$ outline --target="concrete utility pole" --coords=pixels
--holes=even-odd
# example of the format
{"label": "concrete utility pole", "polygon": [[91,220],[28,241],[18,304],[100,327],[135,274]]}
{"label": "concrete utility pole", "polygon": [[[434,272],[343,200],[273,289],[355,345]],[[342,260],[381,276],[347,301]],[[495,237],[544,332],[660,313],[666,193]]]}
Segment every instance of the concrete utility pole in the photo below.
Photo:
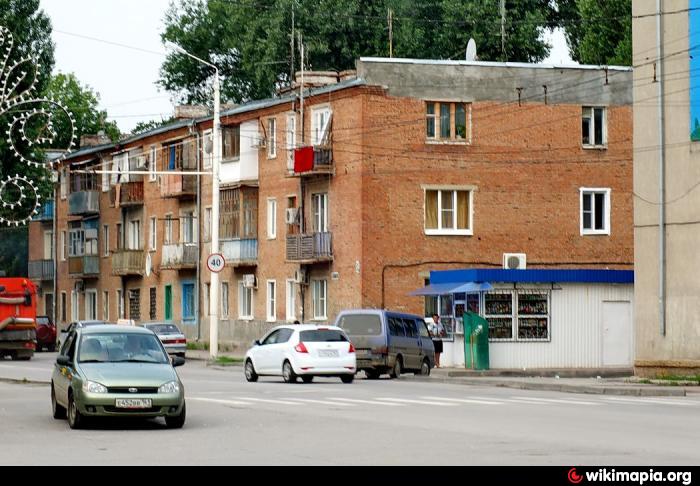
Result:
{"label": "concrete utility pole", "polygon": [[[212,211],[211,254],[219,253],[219,180],[219,172],[221,157],[220,96],[220,79],[218,67],[198,57],[191,54],[176,44],[169,43],[170,46],[178,52],[198,61],[214,69],[215,73],[213,86],[214,92],[213,140],[212,183]],[[210,358],[215,359],[218,354],[218,336],[219,278],[218,273],[211,271],[210,298]]]}
{"label": "concrete utility pole", "polygon": [[507,61],[507,56],[505,46],[505,25],[506,11],[505,0],[500,0],[501,25],[501,41],[502,53],[503,61]]}
{"label": "concrete utility pole", "polygon": [[388,17],[389,39],[389,57],[392,58],[393,56],[393,13],[392,9],[388,9]]}

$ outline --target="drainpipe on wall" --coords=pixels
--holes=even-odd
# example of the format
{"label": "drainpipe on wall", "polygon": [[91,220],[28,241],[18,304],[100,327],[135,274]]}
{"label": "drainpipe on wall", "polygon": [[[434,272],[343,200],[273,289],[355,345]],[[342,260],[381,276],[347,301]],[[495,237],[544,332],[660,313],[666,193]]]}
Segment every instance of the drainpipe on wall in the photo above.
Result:
{"label": "drainpipe on wall", "polygon": [[666,272],[665,249],[666,244],[665,231],[665,130],[664,107],[664,83],[663,58],[664,54],[663,43],[663,23],[661,5],[661,0],[656,0],[656,18],[657,52],[658,98],[659,96],[658,113],[659,151],[659,330],[661,337],[666,335],[665,309],[666,305]]}

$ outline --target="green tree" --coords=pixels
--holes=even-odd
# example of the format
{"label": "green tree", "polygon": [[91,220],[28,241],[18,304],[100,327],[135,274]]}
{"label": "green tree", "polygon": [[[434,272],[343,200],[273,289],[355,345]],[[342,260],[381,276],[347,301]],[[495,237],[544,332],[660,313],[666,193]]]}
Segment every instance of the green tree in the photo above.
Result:
{"label": "green tree", "polygon": [[132,130],[130,135],[140,134],[159,127],[167,125],[174,122],[176,120],[172,117],[166,119],[145,121],[138,122]]}
{"label": "green tree", "polygon": [[586,64],[609,65],[632,65],[632,35],[631,0],[558,0],[559,16],[559,22],[564,28],[571,57],[578,62]]}
{"label": "green tree", "polygon": [[[299,52],[295,51],[295,64],[291,66],[290,40],[293,11],[296,32],[302,32],[308,60],[307,68],[341,70],[354,68],[356,60],[362,56],[389,56],[387,10],[393,9],[393,56],[440,59],[463,58],[469,37],[475,37],[481,60],[538,61],[548,56],[549,47],[540,37],[543,29],[549,28],[556,12],[551,0],[506,0],[505,53],[501,48],[501,17],[498,0],[320,0],[310,1],[288,0],[181,0],[172,4],[166,15],[162,39],[176,44],[193,54],[217,65],[222,73],[222,99],[237,102],[270,96],[278,86],[289,84],[290,72],[300,67]],[[182,54],[170,53],[162,66],[159,84],[169,91],[177,93],[182,102],[210,103],[212,70]]]}
{"label": "green tree", "polygon": [[[121,135],[116,122],[106,122],[107,112],[98,108],[99,100],[99,94],[95,92],[88,86],[82,86],[73,73],[67,74],[59,73],[51,78],[47,90],[47,95],[62,104],[74,116],[75,124],[76,148],[79,148],[80,136],[88,134],[96,134],[102,130],[113,141],[117,141]],[[56,127],[57,139],[53,144],[59,148],[68,146],[71,131],[66,118],[56,119]]]}

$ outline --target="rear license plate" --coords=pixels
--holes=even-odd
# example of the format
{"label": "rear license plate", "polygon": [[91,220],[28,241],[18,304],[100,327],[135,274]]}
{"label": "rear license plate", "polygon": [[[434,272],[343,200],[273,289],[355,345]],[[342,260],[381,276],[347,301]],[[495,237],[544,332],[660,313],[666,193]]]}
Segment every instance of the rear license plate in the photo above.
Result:
{"label": "rear license plate", "polygon": [[152,408],[152,399],[117,399],[115,404],[117,408],[137,409],[140,408]]}
{"label": "rear license plate", "polygon": [[339,355],[337,350],[319,350],[319,357],[338,357]]}

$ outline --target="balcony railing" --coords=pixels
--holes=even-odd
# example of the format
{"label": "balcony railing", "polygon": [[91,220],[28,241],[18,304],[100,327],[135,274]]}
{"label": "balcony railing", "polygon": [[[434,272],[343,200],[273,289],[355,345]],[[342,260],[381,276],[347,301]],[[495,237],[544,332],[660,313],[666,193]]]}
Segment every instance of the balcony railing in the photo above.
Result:
{"label": "balcony railing", "polygon": [[[113,206],[117,201],[117,197],[120,206],[130,206],[143,205],[144,201],[144,181],[131,181],[133,182],[123,183],[118,186],[112,187],[111,192],[111,197]],[[117,187],[120,189],[117,191]]]}
{"label": "balcony railing", "polygon": [[35,280],[53,280],[54,276],[54,261],[50,259],[45,259],[41,260],[28,261],[28,275],[30,279]]}
{"label": "balcony railing", "polygon": [[96,276],[99,275],[99,257],[96,255],[85,255],[83,256],[71,256],[68,258],[69,268],[69,274],[87,276],[92,275]]}
{"label": "balcony railing", "polygon": [[220,251],[224,256],[226,263],[234,266],[251,265],[257,265],[258,250],[257,239],[253,238],[254,239],[220,239]]}
{"label": "balcony railing", "polygon": [[321,233],[288,235],[286,241],[286,260],[291,261],[313,263],[313,262],[328,261],[333,259],[332,246],[332,233],[327,232]]}
{"label": "balcony railing", "polygon": [[82,215],[86,214],[99,213],[100,208],[99,201],[100,192],[95,190],[90,190],[88,191],[82,191],[70,193],[68,198],[69,208],[69,215]]}
{"label": "balcony railing", "polygon": [[38,214],[33,217],[34,221],[53,221],[54,205],[54,200],[46,200],[39,210]]}
{"label": "balcony railing", "polygon": [[299,176],[309,176],[319,174],[333,174],[333,152],[331,147],[327,146],[319,146],[317,147],[303,147],[295,149],[294,156],[294,175]]}
{"label": "balcony railing", "polygon": [[112,253],[112,274],[120,276],[135,275],[142,276],[145,272],[145,252],[141,250],[119,249]]}
{"label": "balcony railing", "polygon": [[184,175],[178,174],[170,175],[160,175],[160,181],[161,197],[192,197],[196,195],[196,177],[192,175]]}
{"label": "balcony railing", "polygon": [[198,255],[198,248],[196,243],[181,243],[179,244],[173,244],[163,245],[161,268],[168,269],[182,269],[195,268],[197,263]]}

